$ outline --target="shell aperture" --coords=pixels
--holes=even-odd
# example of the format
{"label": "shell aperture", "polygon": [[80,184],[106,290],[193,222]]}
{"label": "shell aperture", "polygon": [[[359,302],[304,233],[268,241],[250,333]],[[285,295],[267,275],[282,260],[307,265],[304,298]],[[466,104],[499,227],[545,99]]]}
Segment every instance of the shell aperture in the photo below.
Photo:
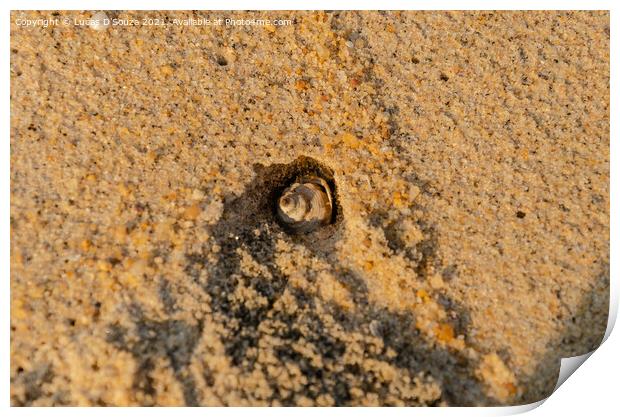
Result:
{"label": "shell aperture", "polygon": [[300,233],[305,233],[310,232],[321,226],[329,224],[332,217],[332,200],[330,188],[326,181],[318,177],[304,177],[298,182],[294,183],[284,190],[277,202],[277,214],[282,223],[293,232]]}

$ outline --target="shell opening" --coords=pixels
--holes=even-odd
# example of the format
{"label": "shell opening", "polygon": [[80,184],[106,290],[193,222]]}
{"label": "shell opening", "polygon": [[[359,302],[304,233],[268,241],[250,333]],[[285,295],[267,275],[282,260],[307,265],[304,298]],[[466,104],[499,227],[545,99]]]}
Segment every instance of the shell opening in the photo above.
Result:
{"label": "shell opening", "polygon": [[314,231],[320,226],[330,224],[332,217],[332,192],[326,181],[319,177],[312,176],[305,177],[294,183],[284,190],[278,201],[277,213],[279,218],[283,223],[287,227],[294,232],[303,233]]}

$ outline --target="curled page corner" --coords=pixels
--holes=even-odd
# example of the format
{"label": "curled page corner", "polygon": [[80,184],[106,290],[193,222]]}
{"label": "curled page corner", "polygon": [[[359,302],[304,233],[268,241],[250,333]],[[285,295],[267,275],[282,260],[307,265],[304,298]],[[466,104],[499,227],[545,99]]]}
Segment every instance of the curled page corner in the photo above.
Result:
{"label": "curled page corner", "polygon": [[561,359],[560,370],[558,380],[554,388],[554,392],[579,368],[594,352],[595,350],[582,355],[571,357]]}
{"label": "curled page corner", "polygon": [[610,285],[610,302],[607,325],[605,333],[601,342],[595,349],[582,355],[571,357],[561,359],[560,370],[558,380],[553,391],[554,392],[581,366],[608,338],[615,325],[618,311],[618,290],[614,288],[616,286]]}
{"label": "curled page corner", "polygon": [[582,355],[564,358],[561,359],[560,370],[558,380],[553,391],[554,392],[579,368],[603,343],[607,340],[615,324],[617,312],[617,303],[611,303],[606,331],[604,335],[603,339],[597,348]]}
{"label": "curled page corner", "polygon": [[548,396],[538,401],[532,403],[514,406],[509,406],[502,410],[501,415],[510,415],[526,413],[540,406],[549,399],[558,388],[595,352],[595,350],[582,355],[573,357],[563,358],[561,359],[560,370],[558,380],[554,388],[552,393]]}
{"label": "curled page corner", "polygon": [[[582,355],[571,357],[561,358],[560,365],[560,369],[557,382],[552,393],[548,396],[536,402],[520,405],[507,407],[501,410],[500,415],[510,415],[526,413],[540,406],[555,393],[560,386],[604,343],[608,338],[615,325],[617,316],[618,306],[617,302],[611,301],[610,306],[609,315],[607,327],[603,339],[597,348]],[[614,293],[611,293],[612,300],[615,300]]]}

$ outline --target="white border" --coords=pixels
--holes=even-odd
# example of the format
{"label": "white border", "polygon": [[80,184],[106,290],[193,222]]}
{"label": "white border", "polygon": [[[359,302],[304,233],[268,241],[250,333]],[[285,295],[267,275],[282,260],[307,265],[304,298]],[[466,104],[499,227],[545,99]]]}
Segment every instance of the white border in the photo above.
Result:
{"label": "white border", "polygon": [[[1,180],[2,188],[0,230],[3,236],[1,258],[5,273],[1,294],[2,322],[0,331],[2,335],[0,373],[5,376],[0,383],[3,396],[2,409],[10,406],[10,371],[9,367],[10,349],[10,248],[9,244],[10,190],[10,153],[9,149],[10,121],[9,79],[10,75],[9,57],[10,9],[55,10],[86,9],[150,10],[318,10],[322,9],[343,10],[373,10],[379,7],[385,10],[414,9],[425,10],[580,10],[611,10],[611,138],[618,138],[618,124],[613,120],[619,120],[617,87],[618,49],[616,40],[618,23],[616,1],[573,1],[528,0],[495,2],[491,1],[458,1],[436,0],[429,2],[394,0],[371,1],[367,0],[332,1],[296,1],[272,0],[266,1],[230,0],[225,2],[193,1],[182,0],[174,1],[67,1],[4,1],[2,6],[5,11],[1,24],[3,36],[2,70],[3,74],[2,91],[5,98],[2,102],[2,109],[4,139],[0,160],[3,175]],[[618,311],[618,282],[615,278],[618,262],[618,228],[613,216],[619,214],[618,191],[618,165],[611,164],[611,240],[610,269],[612,277],[610,319],[604,343],[567,383],[561,386],[542,407],[536,408],[533,415],[559,415],[577,412],[582,415],[586,412],[609,416],[609,410],[617,409],[617,376],[619,368],[617,354],[620,350],[620,338],[617,332],[611,333]],[[536,404],[518,407],[463,409],[459,408],[439,409],[397,409],[357,408],[349,411],[366,415],[378,413],[427,415],[431,414],[476,416],[487,415],[502,415],[528,411],[545,401]],[[288,414],[293,411],[282,408],[227,408],[194,409],[156,408],[147,411],[156,415],[173,413],[230,415],[250,413],[258,415]],[[78,408],[9,408],[8,412],[15,415],[29,415],[42,412],[59,415],[78,415],[86,411]],[[318,413],[329,415],[344,412],[336,409],[297,409],[293,412],[300,415],[314,415]],[[138,408],[114,409],[115,414],[140,414],[146,411]],[[611,139],[611,161],[618,162],[618,146]],[[102,408],[90,408],[86,412],[106,416],[110,411]]]}

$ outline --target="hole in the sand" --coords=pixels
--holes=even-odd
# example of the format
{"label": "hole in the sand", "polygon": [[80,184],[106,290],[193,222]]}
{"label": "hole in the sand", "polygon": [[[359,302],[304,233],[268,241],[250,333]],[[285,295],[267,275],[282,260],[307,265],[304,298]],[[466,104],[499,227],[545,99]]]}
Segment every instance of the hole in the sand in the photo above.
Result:
{"label": "hole in the sand", "polygon": [[286,232],[290,234],[298,234],[282,222],[277,212],[278,201],[283,192],[294,183],[299,182],[310,177],[317,177],[325,181],[329,189],[332,207],[331,216],[328,223],[306,234],[315,235],[331,235],[343,219],[342,209],[339,202],[337,185],[334,176],[334,171],[324,164],[310,157],[302,156],[288,164],[278,164],[268,167],[270,180],[265,185],[271,189],[265,190],[273,203],[271,209],[273,218],[282,228]]}
{"label": "hole in the sand", "polygon": [[[251,252],[256,251],[255,257],[264,261],[272,251],[276,238],[285,233],[294,243],[301,244],[315,253],[326,256],[334,253],[334,246],[341,238],[344,230],[342,226],[344,217],[339,197],[339,191],[332,169],[321,162],[305,156],[301,156],[287,164],[277,164],[265,165],[257,163],[252,166],[256,176],[247,184],[243,195],[226,197],[220,220],[211,229],[211,234],[218,241],[222,254],[242,246]],[[309,233],[295,234],[285,229],[278,220],[277,207],[276,202],[288,186],[306,176],[314,176],[319,177],[328,184],[332,193],[332,214],[329,223]]]}

